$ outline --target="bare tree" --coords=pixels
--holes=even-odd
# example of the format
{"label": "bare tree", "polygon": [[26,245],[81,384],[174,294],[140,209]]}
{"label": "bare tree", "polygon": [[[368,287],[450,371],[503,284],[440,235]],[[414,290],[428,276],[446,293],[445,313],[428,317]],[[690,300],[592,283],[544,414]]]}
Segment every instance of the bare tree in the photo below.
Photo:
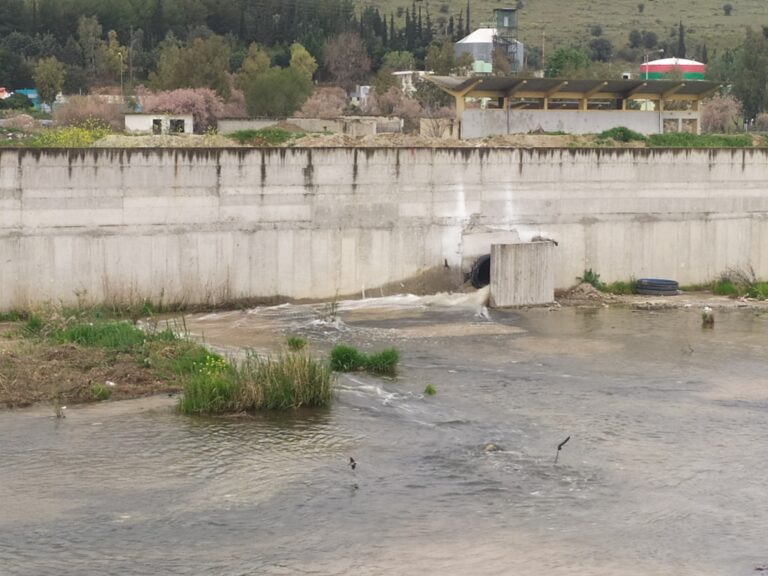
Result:
{"label": "bare tree", "polygon": [[371,62],[365,46],[360,36],[353,32],[343,32],[330,40],[325,46],[324,55],[325,66],[338,84],[348,92],[352,91],[356,85],[367,79],[371,68]]}

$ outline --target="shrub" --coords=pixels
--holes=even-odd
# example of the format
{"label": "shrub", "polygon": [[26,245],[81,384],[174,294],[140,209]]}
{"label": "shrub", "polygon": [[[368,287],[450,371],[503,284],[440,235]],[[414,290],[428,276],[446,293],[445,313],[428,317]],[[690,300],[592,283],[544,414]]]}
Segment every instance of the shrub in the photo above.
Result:
{"label": "shrub", "polygon": [[726,278],[721,278],[716,281],[713,287],[713,292],[719,295],[738,296],[739,292],[737,287],[730,279]]}
{"label": "shrub", "polygon": [[46,130],[35,136],[27,143],[31,147],[45,148],[49,147],[56,148],[81,148],[90,147],[95,141],[105,137],[109,134],[109,129],[103,126],[94,126],[89,124],[82,126],[70,126]]}
{"label": "shrub", "polygon": [[295,115],[296,117],[309,118],[333,119],[341,116],[347,104],[347,97],[346,93],[342,88],[336,87],[322,87],[315,90],[308,100],[305,101],[301,108]]}
{"label": "shrub", "polygon": [[730,95],[719,95],[708,99],[703,102],[701,106],[701,113],[700,118],[702,131],[706,133],[731,133],[739,131],[739,120],[741,108],[741,104],[738,99]]}
{"label": "shrub", "polygon": [[25,325],[25,333],[31,336],[35,336],[41,334],[44,324],[42,318],[37,315],[33,314],[29,316]]}
{"label": "shrub", "polygon": [[631,279],[628,281],[620,281],[614,282],[604,287],[607,292],[614,294],[618,294],[622,295],[627,294],[634,294],[636,291],[636,287],[637,283],[635,279]]}
{"label": "shrub", "polygon": [[366,357],[364,364],[366,370],[374,374],[390,376],[395,376],[397,364],[399,361],[399,353],[394,348],[390,348]]}
{"label": "shrub", "polygon": [[768,299],[768,282],[757,282],[747,290],[747,297],[754,298],[760,300],[764,300]]}
{"label": "shrub", "polygon": [[349,372],[361,369],[365,364],[365,356],[356,349],[350,346],[342,345],[337,345],[330,351],[331,366],[332,370],[342,372]]}
{"label": "shrub", "polygon": [[25,110],[32,108],[33,105],[31,100],[25,94],[15,93],[8,98],[0,100],[0,110],[4,109]]}
{"label": "shrub", "polygon": [[233,139],[240,143],[255,146],[274,146],[281,145],[297,137],[303,136],[303,133],[298,133],[290,132],[281,128],[266,128],[259,130],[241,130],[228,135],[228,137]]}
{"label": "shrub", "polygon": [[124,104],[111,102],[99,96],[71,96],[67,102],[56,106],[53,113],[54,122],[61,126],[81,126],[85,125],[109,127],[114,130],[119,130],[123,128],[125,108]]}
{"label": "shrub", "polygon": [[149,112],[179,114],[191,114],[193,117],[195,133],[205,133],[210,127],[215,126],[216,120],[223,113],[224,107],[222,99],[211,88],[184,88],[166,91],[153,92],[140,85],[137,91],[143,112]]}
{"label": "shrub", "polygon": [[402,118],[405,122],[407,130],[412,130],[418,125],[419,119],[423,115],[423,110],[419,101],[404,94],[399,87],[393,86],[381,95],[374,91],[369,98],[364,111],[367,114],[389,116],[396,116]]}
{"label": "shrub", "polygon": [[222,109],[218,118],[246,118],[248,117],[244,92],[233,88],[230,94],[229,99],[224,102]]}
{"label": "shrub", "polygon": [[646,137],[641,134],[622,126],[620,126],[602,132],[598,136],[599,138],[604,139],[610,138],[616,141],[622,142],[639,141],[645,141]]}
{"label": "shrub", "polygon": [[654,134],[649,136],[647,142],[650,147],[672,147],[695,148],[744,148],[752,146],[752,140],[751,135],[747,134],[735,135],[716,135],[712,134],[704,135],[699,135],[688,133],[681,132],[677,133]]}
{"label": "shrub", "polygon": [[600,280],[600,275],[596,273],[591,269],[585,269],[582,277],[577,277],[577,280],[581,283],[586,283],[592,285],[595,289],[601,290],[604,288],[604,284]]}
{"label": "shrub", "polygon": [[15,310],[11,310],[9,311],[0,313],[0,322],[17,322],[25,318],[26,314],[22,312]]}
{"label": "shrub", "polygon": [[755,130],[762,132],[768,132],[768,113],[761,113],[756,116],[755,122]]}
{"label": "shrub", "polygon": [[111,389],[106,386],[99,384],[94,383],[90,387],[89,391],[91,396],[93,400],[98,401],[103,401],[109,399],[111,395]]}

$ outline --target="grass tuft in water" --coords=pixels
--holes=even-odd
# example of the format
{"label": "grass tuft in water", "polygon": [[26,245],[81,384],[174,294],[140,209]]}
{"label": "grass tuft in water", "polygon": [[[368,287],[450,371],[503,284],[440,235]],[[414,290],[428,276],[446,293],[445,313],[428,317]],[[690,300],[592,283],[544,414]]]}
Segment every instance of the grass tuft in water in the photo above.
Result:
{"label": "grass tuft in water", "polygon": [[364,354],[361,353],[353,347],[346,345],[337,345],[331,350],[330,355],[331,366],[332,370],[339,372],[350,372],[360,370],[365,364],[366,359]]}
{"label": "grass tuft in water", "polygon": [[190,347],[188,351],[179,358],[177,365],[178,369],[186,373],[183,394],[179,401],[179,410],[185,414],[218,414],[234,411],[237,392],[237,385],[234,378],[234,371],[224,358],[201,348]]}
{"label": "grass tuft in water", "polygon": [[355,348],[347,345],[337,345],[330,351],[331,367],[334,371],[343,372],[351,372],[361,370],[365,370],[373,374],[389,376],[395,376],[397,365],[399,361],[399,353],[394,347],[368,356],[360,352]]}
{"label": "grass tuft in water", "polygon": [[437,391],[432,384],[427,384],[424,390],[424,394],[429,396],[433,396],[437,394]]}
{"label": "grass tuft in water", "polygon": [[396,349],[392,348],[367,356],[365,360],[364,366],[367,371],[377,375],[396,376],[397,365],[399,361],[399,354]]}
{"label": "grass tuft in water", "polygon": [[202,364],[193,361],[193,371],[187,376],[179,407],[181,412],[187,414],[217,414],[291,409],[303,407],[324,407],[330,404],[333,394],[333,374],[327,362],[314,359],[306,353],[298,352],[262,357],[250,351],[244,361],[238,364],[231,364],[218,355],[209,353]]}
{"label": "grass tuft in water", "polygon": [[306,339],[300,337],[290,336],[286,339],[286,343],[290,351],[301,351],[306,347],[307,343]]}
{"label": "grass tuft in water", "polygon": [[327,362],[315,359],[305,353],[293,353],[262,357],[250,352],[244,362],[234,368],[238,391],[236,407],[239,411],[286,409],[305,407],[324,407],[330,404],[333,394],[333,374]]}

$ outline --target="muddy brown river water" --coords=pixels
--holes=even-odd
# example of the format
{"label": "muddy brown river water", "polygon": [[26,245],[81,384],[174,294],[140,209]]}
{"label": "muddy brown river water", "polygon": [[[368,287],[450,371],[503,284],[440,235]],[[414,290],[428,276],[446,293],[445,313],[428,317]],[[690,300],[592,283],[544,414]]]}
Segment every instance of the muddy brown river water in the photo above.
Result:
{"label": "muddy brown river water", "polygon": [[[715,329],[702,329],[699,310],[566,309],[492,312],[485,319],[471,300],[401,297],[324,306],[285,306],[191,317],[186,326],[212,346],[232,354],[244,346],[273,351],[287,335],[304,335],[317,354],[338,343],[349,343],[367,351],[395,345],[403,356],[397,382],[359,374],[339,376],[336,403],[328,410],[234,419],[189,418],[174,413],[174,399],[163,398],[70,408],[66,420],[56,420],[49,409],[0,412],[0,575],[297,575],[508,575],[749,575],[768,565],[768,315],[736,310],[717,312]],[[557,443],[571,436],[554,464]],[[428,383],[438,390],[434,397],[422,393]],[[499,451],[483,451],[488,441],[498,445]],[[350,455],[359,463],[354,472],[347,465]]]}

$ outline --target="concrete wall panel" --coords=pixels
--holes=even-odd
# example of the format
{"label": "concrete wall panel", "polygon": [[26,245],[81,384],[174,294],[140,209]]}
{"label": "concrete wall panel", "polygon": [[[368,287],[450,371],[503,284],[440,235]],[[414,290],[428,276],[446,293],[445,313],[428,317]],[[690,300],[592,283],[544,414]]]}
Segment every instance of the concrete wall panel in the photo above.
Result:
{"label": "concrete wall panel", "polygon": [[548,304],[554,301],[554,291],[553,242],[531,242],[530,243],[496,244],[491,245],[491,264],[490,305],[496,307],[507,307]]}

